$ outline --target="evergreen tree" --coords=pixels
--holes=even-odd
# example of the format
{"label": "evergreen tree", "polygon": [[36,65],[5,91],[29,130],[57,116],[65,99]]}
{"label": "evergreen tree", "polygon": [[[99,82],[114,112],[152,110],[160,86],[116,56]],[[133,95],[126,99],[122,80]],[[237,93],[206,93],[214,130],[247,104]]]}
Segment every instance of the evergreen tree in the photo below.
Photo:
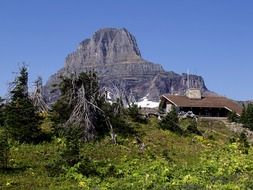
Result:
{"label": "evergreen tree", "polygon": [[76,78],[73,74],[71,77],[64,77],[62,76],[60,77],[61,81],[58,87],[59,87],[60,91],[60,96],[56,102],[52,105],[51,116],[51,118],[54,123],[55,127],[58,125],[62,125],[67,122],[74,108],[75,103],[78,89],[77,90],[76,83]]}
{"label": "evergreen tree", "polygon": [[78,127],[73,126],[71,127],[66,128],[65,132],[66,146],[62,154],[61,155],[62,160],[66,163],[67,166],[73,166],[79,162],[80,160],[80,137],[81,133],[80,132],[80,128]]}
{"label": "evergreen tree", "polygon": [[253,130],[253,104],[249,104],[247,107],[247,125],[249,129]]}
{"label": "evergreen tree", "polygon": [[29,143],[36,143],[40,141],[40,131],[39,127],[40,121],[40,117],[37,111],[32,102],[29,98],[28,91],[28,74],[26,66],[22,66],[20,69],[20,72],[13,83],[13,87],[10,93],[10,102],[6,104],[5,115],[5,119],[6,129],[12,138],[20,142]]}
{"label": "evergreen tree", "polygon": [[242,113],[240,119],[241,124],[242,123],[246,123],[247,121],[247,116],[246,112],[247,112],[245,105],[243,103],[243,108]]}
{"label": "evergreen tree", "polygon": [[168,113],[166,115],[159,123],[159,125],[162,129],[166,129],[181,135],[183,134],[183,131],[179,125],[179,121],[177,112],[174,106],[173,109]]}
{"label": "evergreen tree", "polygon": [[5,100],[0,97],[0,127],[3,126],[4,126],[4,102],[3,104],[4,101]]}
{"label": "evergreen tree", "polygon": [[235,111],[231,112],[229,112],[228,117],[228,121],[233,122],[239,122],[239,118]]}
{"label": "evergreen tree", "polygon": [[6,169],[8,168],[9,158],[9,151],[10,147],[8,141],[7,133],[3,130],[0,130],[0,168],[2,169]]}
{"label": "evergreen tree", "polygon": [[134,104],[133,104],[129,106],[128,111],[129,116],[135,121],[139,120],[138,119],[139,114],[140,116],[138,105]]}
{"label": "evergreen tree", "polygon": [[127,112],[129,116],[133,119],[133,121],[141,123],[148,123],[148,118],[146,116],[142,115],[140,111],[141,109],[142,108],[138,107],[139,106],[133,103],[131,106],[130,104],[127,110],[129,112]]}
{"label": "evergreen tree", "polygon": [[241,132],[239,139],[240,146],[239,147],[242,152],[243,153],[248,154],[248,153],[250,146],[248,141],[247,136],[245,132]]}
{"label": "evergreen tree", "polygon": [[[104,112],[106,115],[106,117],[110,119],[111,124],[113,127],[113,129],[116,133],[126,137],[130,135],[131,136],[136,135],[137,133],[134,128],[133,129],[128,121],[127,113],[128,114],[129,114],[129,110],[126,110],[124,109],[122,101],[119,99],[117,99],[117,101],[111,104],[109,103],[105,103],[101,108]],[[108,133],[108,128],[103,127],[103,120],[102,118],[99,130],[99,134],[106,134],[107,131]]]}
{"label": "evergreen tree", "polygon": [[244,108],[242,113],[240,121],[242,122],[240,123],[243,123],[245,127],[250,128],[248,129],[253,130],[253,104],[248,104],[247,108]]}

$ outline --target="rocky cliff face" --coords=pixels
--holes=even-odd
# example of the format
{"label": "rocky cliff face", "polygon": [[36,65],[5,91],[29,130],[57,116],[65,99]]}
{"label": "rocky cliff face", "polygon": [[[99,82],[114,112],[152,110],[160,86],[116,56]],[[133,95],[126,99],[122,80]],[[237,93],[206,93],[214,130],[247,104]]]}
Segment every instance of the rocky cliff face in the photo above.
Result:
{"label": "rocky cliff face", "polygon": [[133,63],[133,62],[137,63],[142,62],[142,58],[135,39],[126,29],[117,29],[110,28],[106,29],[102,29],[96,32],[91,39],[87,39],[81,42],[77,50],[71,54],[67,56],[66,60],[65,67],[70,69],[74,69],[78,66],[85,67],[89,66],[110,64],[121,63]]}
{"label": "rocky cliff face", "polygon": [[[44,94],[48,102],[54,101],[59,95],[59,90],[53,88],[54,84],[59,84],[61,75],[66,76],[74,73],[76,74],[91,70],[97,72],[101,87],[105,87],[109,91],[122,90],[128,96],[130,96],[137,100],[145,96],[152,100],[158,101],[161,94],[168,93],[183,93],[187,88],[187,75],[185,74],[180,75],[173,72],[166,72],[161,65],[152,63],[143,59],[137,45],[135,37],[125,29],[106,28],[99,30],[93,35],[91,39],[87,39],[81,42],[77,50],[67,56],[66,58],[64,67],[55,74],[50,77],[44,88]],[[208,90],[207,89],[201,76],[189,75],[189,83],[191,87],[200,88],[203,92]]]}

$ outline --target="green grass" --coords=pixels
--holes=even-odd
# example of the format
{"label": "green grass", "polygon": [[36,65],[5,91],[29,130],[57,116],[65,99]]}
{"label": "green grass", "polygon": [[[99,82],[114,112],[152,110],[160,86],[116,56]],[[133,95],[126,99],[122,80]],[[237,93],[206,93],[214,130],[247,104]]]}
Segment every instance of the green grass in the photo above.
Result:
{"label": "green grass", "polygon": [[[245,159],[253,171],[253,165],[248,160],[247,155],[244,155],[227,152],[221,148],[227,146],[231,137],[236,135],[229,131],[223,123],[219,121],[208,121],[202,120],[198,122],[198,128],[203,134],[203,136],[192,135],[180,136],[169,131],[163,130],[158,128],[158,120],[155,118],[151,118],[148,124],[141,124],[130,121],[130,125],[136,130],[136,135],[126,137],[119,135],[117,136],[118,144],[112,145],[109,136],[96,142],[87,143],[83,143],[81,149],[81,156],[91,159],[96,167],[99,176],[85,176],[77,172],[78,166],[66,170],[66,174],[50,178],[45,166],[55,160],[59,159],[59,155],[65,145],[63,139],[55,139],[51,142],[37,145],[15,144],[11,147],[10,164],[11,168],[9,170],[0,172],[0,189],[16,189],[20,190],[39,189],[121,189],[136,189],[137,186],[141,189],[200,189],[210,182],[211,189],[218,189],[226,186],[220,186],[220,181],[217,186],[213,186],[209,179],[203,178],[201,167],[208,166],[207,170],[216,176],[216,165],[209,167],[209,160],[204,158],[211,153],[214,155],[224,154],[224,157],[233,155],[237,155],[236,159]],[[243,175],[245,184],[253,178],[252,172],[247,170],[249,176]],[[232,186],[225,189],[232,189],[238,185],[231,182]],[[187,120],[181,122],[182,126],[187,125]],[[137,135],[142,142],[140,143],[135,139]],[[236,180],[241,180],[240,176]],[[144,142],[144,148],[141,146]],[[216,159],[212,157],[210,160]],[[199,162],[202,164],[200,168]]]}

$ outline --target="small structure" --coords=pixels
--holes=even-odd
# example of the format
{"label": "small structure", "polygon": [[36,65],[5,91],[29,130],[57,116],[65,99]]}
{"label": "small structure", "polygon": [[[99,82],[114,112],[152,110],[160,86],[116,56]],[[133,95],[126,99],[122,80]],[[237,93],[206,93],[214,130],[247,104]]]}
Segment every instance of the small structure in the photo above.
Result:
{"label": "small structure", "polygon": [[242,112],[242,107],[237,103],[236,102],[225,97],[219,96],[208,96],[204,97],[201,95],[201,91],[198,89],[188,89],[184,96],[166,94],[161,96],[160,109],[161,109],[166,112],[170,112],[173,106],[180,112],[181,111],[185,112],[192,111],[195,115],[199,116],[216,117],[227,117],[230,111],[231,112],[236,112],[236,114],[240,116]]}

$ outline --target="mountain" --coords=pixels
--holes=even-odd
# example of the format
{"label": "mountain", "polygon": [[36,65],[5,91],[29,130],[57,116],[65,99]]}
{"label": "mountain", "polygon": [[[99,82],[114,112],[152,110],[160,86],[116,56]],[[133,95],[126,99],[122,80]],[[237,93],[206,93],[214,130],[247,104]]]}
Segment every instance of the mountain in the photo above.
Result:
{"label": "mountain", "polygon": [[238,103],[242,105],[247,106],[250,104],[253,104],[253,100],[249,100],[245,101],[238,101]]}
{"label": "mountain", "polygon": [[47,102],[53,102],[59,95],[59,90],[54,85],[60,82],[59,76],[68,76],[82,72],[93,70],[97,73],[101,87],[107,89],[112,99],[119,97],[119,92],[123,92],[126,96],[136,100],[137,101],[143,97],[150,99],[148,100],[158,101],[161,94],[168,93],[184,93],[188,86],[196,88],[200,88],[203,92],[208,92],[203,79],[201,76],[183,74],[181,75],[171,71],[165,71],[160,64],[155,64],[142,58],[141,53],[138,47],[135,37],[124,28],[123,29],[109,28],[97,30],[92,37],[81,42],[76,50],[66,57],[64,67],[55,74],[50,77],[44,88],[44,95],[46,98]]}

